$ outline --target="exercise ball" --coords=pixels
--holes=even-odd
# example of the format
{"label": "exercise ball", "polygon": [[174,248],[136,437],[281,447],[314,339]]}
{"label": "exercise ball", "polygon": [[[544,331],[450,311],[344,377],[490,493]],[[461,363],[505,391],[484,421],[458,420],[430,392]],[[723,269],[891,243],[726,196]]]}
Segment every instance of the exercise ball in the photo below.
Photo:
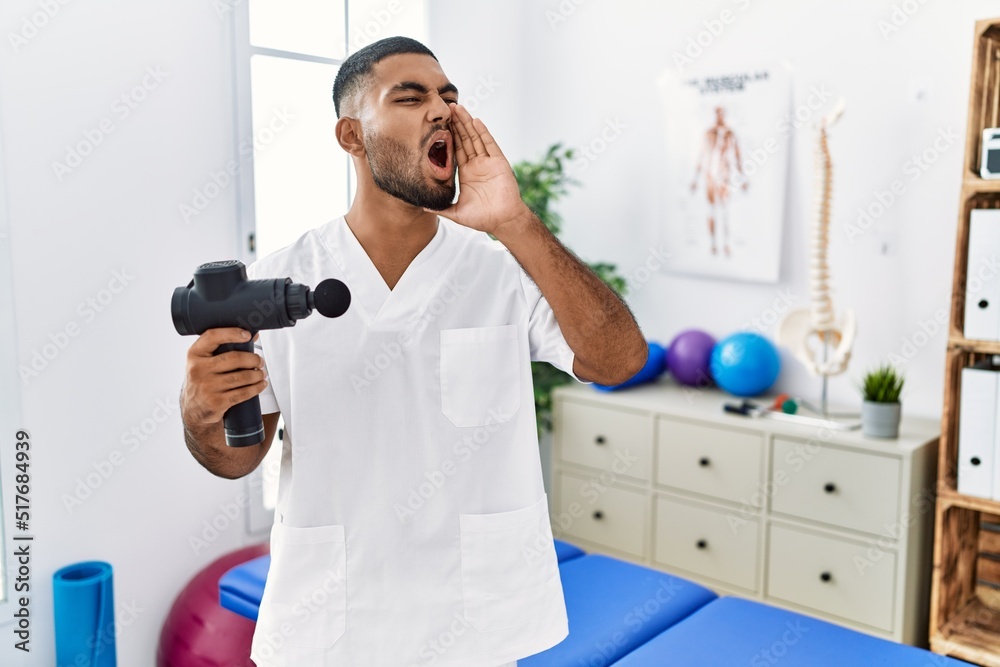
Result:
{"label": "exercise ball", "polygon": [[162,627],[156,661],[157,667],[216,667],[249,666],[253,664],[249,659],[252,638],[256,622],[220,606],[219,578],[230,569],[269,552],[269,543],[264,543],[243,548],[223,556],[209,564],[191,579],[176,598]]}
{"label": "exercise ball", "polygon": [[612,391],[654,381],[666,370],[666,349],[661,345],[653,341],[647,341],[647,359],[643,367],[631,378],[617,385],[604,385],[597,383],[593,383],[594,388],[603,391]]}
{"label": "exercise ball", "polygon": [[718,386],[728,392],[737,396],[755,396],[767,390],[777,379],[780,369],[780,360],[777,350],[771,342],[759,334],[748,332],[738,332],[719,341],[711,355],[710,367],[713,378]]}
{"label": "exercise ball", "polygon": [[666,357],[667,367],[678,382],[684,385],[695,386],[706,386],[711,384],[712,380],[709,366],[711,354],[716,342],[712,335],[700,330],[692,329],[681,332],[670,342]]}

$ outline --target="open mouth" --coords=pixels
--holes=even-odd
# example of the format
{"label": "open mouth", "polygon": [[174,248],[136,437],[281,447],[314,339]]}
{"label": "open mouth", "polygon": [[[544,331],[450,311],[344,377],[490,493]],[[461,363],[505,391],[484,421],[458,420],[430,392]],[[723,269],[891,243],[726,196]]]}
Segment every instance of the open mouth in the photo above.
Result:
{"label": "open mouth", "polygon": [[441,169],[446,169],[448,165],[448,147],[446,141],[442,140],[439,140],[432,143],[428,152],[428,157],[432,164]]}

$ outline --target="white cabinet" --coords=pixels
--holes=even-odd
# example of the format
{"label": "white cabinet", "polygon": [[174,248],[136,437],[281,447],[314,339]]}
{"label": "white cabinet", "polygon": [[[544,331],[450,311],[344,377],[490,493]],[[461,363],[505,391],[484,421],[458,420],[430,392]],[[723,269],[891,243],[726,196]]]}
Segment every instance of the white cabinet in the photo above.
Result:
{"label": "white cabinet", "polygon": [[767,594],[770,598],[800,605],[816,612],[829,614],[840,620],[848,620],[892,633],[894,622],[893,608],[897,553],[887,549],[874,558],[868,556],[869,546],[863,541],[845,539],[796,527],[772,524],[769,529],[768,587]]}
{"label": "white cabinet", "polygon": [[[559,505],[568,513],[559,528],[591,542],[609,548],[621,550],[641,559],[646,551],[644,530],[647,517],[647,503],[644,494],[633,489],[606,486],[600,481],[567,472],[559,472]],[[587,511],[575,511],[586,506]]]}
{"label": "white cabinet", "polygon": [[656,500],[655,544],[654,560],[670,569],[683,570],[748,591],[757,590],[757,547],[759,536],[759,525],[756,520],[736,521],[723,510],[660,495]]}
{"label": "white cabinet", "polygon": [[563,461],[600,470],[610,470],[622,476],[638,480],[649,480],[652,443],[652,425],[649,419],[641,413],[618,410],[591,405],[568,403],[564,408],[564,426],[561,432],[562,441],[568,444],[561,450]]}
{"label": "white cabinet", "polygon": [[774,435],[772,446],[772,479],[774,483],[771,508],[772,512],[833,526],[879,535],[893,535],[899,514],[900,474],[902,462],[899,457],[825,443],[806,443]]}
{"label": "white cabinet", "polygon": [[657,483],[682,491],[738,502],[760,502],[755,493],[760,487],[761,464],[764,454],[763,439],[760,435],[736,430],[724,430],[700,423],[659,417],[657,421]]}
{"label": "white cabinet", "polygon": [[869,439],[857,431],[835,431],[775,420],[737,416],[723,411],[722,404],[737,399],[716,390],[683,389],[665,377],[659,383],[605,393],[577,383],[555,389],[551,503],[554,535],[594,553],[604,553],[673,573],[719,591],[761,600],[901,642],[926,646],[939,420],[904,416],[898,440]]}

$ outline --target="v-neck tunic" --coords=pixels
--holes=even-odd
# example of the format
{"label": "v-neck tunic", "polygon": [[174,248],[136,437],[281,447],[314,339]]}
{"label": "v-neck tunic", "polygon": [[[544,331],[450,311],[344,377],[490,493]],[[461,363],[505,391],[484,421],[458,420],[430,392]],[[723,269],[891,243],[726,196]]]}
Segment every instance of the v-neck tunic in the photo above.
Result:
{"label": "v-neck tunic", "polygon": [[404,667],[408,666],[493,667],[541,652],[567,637],[568,625],[539,458],[530,361],[547,361],[572,375],[573,356],[547,301],[507,249],[487,235],[439,216],[436,235],[415,257],[391,291],[342,216],[302,235],[296,242],[249,265],[249,278],[285,278],[313,287],[326,278],[342,279],[352,292],[352,304],[342,317],[330,320],[316,313],[286,329],[261,331],[255,348],[264,359],[269,385],[260,396],[262,413],[281,412],[284,424],[277,507],[270,538],[271,562],[250,655],[259,667]]}
{"label": "v-neck tunic", "polygon": [[344,276],[343,280],[351,287],[353,303],[359,307],[360,314],[369,325],[384,325],[405,314],[405,309],[411,309],[416,305],[400,294],[407,290],[408,284],[414,283],[418,292],[423,291],[433,280],[436,265],[438,272],[443,259],[441,255],[445,234],[439,219],[436,233],[425,247],[421,249],[406,268],[394,287],[391,291],[384,279],[345,220],[326,226],[326,234],[322,238]]}

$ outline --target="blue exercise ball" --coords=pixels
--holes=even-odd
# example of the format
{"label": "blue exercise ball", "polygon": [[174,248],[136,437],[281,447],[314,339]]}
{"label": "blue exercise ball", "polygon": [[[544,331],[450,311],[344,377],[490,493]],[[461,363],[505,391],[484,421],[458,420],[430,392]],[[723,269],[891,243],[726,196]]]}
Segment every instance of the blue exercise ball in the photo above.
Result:
{"label": "blue exercise ball", "polygon": [[758,395],[767,390],[777,379],[780,369],[780,357],[774,345],[761,335],[749,332],[738,332],[719,341],[713,349],[710,360],[710,371],[717,385],[733,395],[746,397]]}
{"label": "blue exercise ball", "polygon": [[594,388],[603,391],[612,391],[650,382],[654,382],[660,375],[666,371],[666,349],[658,343],[651,341],[647,341],[648,351],[647,360],[642,368],[633,377],[618,385],[602,385],[598,383],[593,383]]}

